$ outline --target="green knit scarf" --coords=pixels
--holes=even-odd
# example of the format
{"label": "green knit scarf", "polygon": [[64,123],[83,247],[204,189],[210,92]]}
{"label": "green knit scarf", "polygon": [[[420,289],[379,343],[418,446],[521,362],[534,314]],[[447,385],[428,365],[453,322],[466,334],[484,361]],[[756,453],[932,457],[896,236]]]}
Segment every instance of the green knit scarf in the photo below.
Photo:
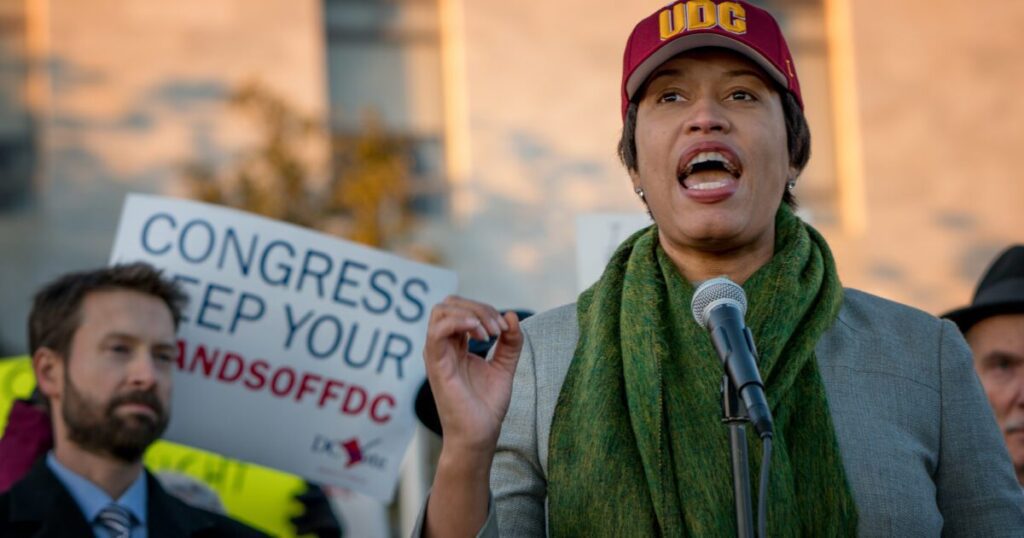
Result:
{"label": "green knit scarf", "polygon": [[[548,482],[550,536],[694,536],[699,537],[736,536],[728,430],[721,422],[720,389],[723,369],[705,331],[696,324],[689,310],[694,287],[684,279],[659,244],[657,230],[653,225],[627,239],[617,250],[599,281],[578,298],[579,341],[558,400],[551,429]],[[775,256],[743,285],[750,305],[745,318],[758,346],[760,367],[775,425],[768,514],[770,536],[855,536],[857,513],[845,475],[814,350],[815,344],[836,319],[844,295],[825,239],[783,205],[776,216]],[[761,441],[749,430],[755,507],[761,455]]]}

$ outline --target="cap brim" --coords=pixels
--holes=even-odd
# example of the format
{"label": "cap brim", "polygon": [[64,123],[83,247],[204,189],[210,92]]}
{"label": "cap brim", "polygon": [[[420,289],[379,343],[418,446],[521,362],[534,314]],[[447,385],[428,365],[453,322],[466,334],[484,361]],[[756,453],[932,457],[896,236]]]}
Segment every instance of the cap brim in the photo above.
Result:
{"label": "cap brim", "polygon": [[729,49],[750,59],[756,63],[784,88],[788,88],[789,83],[787,77],[758,51],[749,45],[717,33],[707,32],[703,33],[694,33],[677,38],[657,50],[636,67],[627,80],[626,89],[628,98],[632,99],[636,92],[653,71],[659,66],[680,53],[697,48],[710,47],[717,47]]}

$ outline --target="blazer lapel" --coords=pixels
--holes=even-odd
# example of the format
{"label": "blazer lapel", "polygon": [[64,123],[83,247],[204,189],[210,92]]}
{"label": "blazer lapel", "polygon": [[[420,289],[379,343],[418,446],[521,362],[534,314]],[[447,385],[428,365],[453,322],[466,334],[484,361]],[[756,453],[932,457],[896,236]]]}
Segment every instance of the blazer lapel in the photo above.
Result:
{"label": "blazer lapel", "polygon": [[26,477],[13,486],[10,492],[11,504],[10,521],[26,525],[37,525],[39,538],[75,536],[91,536],[93,532],[78,505],[45,463],[45,458],[40,458]]}
{"label": "blazer lapel", "polygon": [[173,497],[164,490],[158,481],[147,471],[147,501],[148,537],[153,538],[175,538],[185,536],[192,536],[206,529],[212,529],[216,523],[203,512],[189,507],[183,502]]}

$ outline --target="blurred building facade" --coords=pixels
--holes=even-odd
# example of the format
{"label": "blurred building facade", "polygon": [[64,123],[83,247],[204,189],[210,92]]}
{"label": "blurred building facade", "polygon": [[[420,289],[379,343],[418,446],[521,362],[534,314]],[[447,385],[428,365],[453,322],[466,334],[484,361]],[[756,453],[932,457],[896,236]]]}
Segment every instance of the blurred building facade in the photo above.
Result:
{"label": "blurred building facade", "polygon": [[[321,124],[324,136],[306,146],[311,182],[329,182],[332,168],[329,137],[358,136],[371,121],[408,142],[409,174],[416,179],[410,206],[422,219],[406,241],[430,246],[442,264],[459,272],[461,293],[506,308],[541,310],[575,300],[574,221],[581,212],[642,212],[615,152],[620,129],[619,94],[622,48],[632,24],[667,1],[563,0],[266,0],[92,1],[8,0],[0,4],[0,299],[0,355],[25,351],[24,322],[33,289],[58,273],[106,263],[125,192],[184,194],[181,166],[188,161],[225,168],[256,142],[252,126],[229,111],[231,91],[254,80]],[[832,245],[844,283],[934,312],[964,303],[989,258],[1008,243],[1024,241],[1024,184],[1015,159],[1024,143],[1024,102],[1011,96],[1024,82],[1024,63],[1014,58],[1024,44],[1024,2],[1002,2],[984,14],[952,0],[764,0],[782,21],[794,52],[814,141],[812,159],[796,190],[803,209]]]}
{"label": "blurred building facade", "polygon": [[252,142],[251,127],[228,113],[230,90],[251,80],[258,80],[311,114],[326,114],[322,8],[317,0],[271,0],[255,3],[238,0],[154,2],[10,0],[3,2],[0,60],[4,65],[0,95],[0,141],[6,148],[29,148],[31,166],[3,159],[0,219],[0,246],[5,254],[0,267],[0,298],[6,306],[0,314],[0,339],[8,352],[25,352],[24,324],[34,287],[60,273],[106,263],[125,192],[179,192],[182,164],[194,160],[217,164],[226,163]]}
{"label": "blurred building facade", "polygon": [[[104,262],[125,191],[181,193],[181,165],[189,160],[224,166],[254,141],[251,126],[227,112],[231,90],[255,80],[335,134],[360,133],[369,117],[410,141],[410,173],[418,177],[412,204],[428,217],[413,234],[440,252],[441,263],[460,271],[462,293],[504,306],[539,310],[573,300],[573,220],[582,211],[640,211],[614,150],[621,124],[617,109],[622,44],[634,21],[664,2],[502,2],[498,0],[307,0],[154,2],[11,0],[0,8],[0,244],[9,255],[1,266],[0,341],[14,352],[25,345],[21,327],[32,287],[59,272]],[[814,153],[797,191],[806,214],[831,240],[845,282],[935,312],[964,301],[988,258],[1006,243],[1021,240],[1023,189],[1013,156],[1024,140],[1024,104],[1005,95],[1024,81],[1024,65],[1010,53],[1023,43],[1024,4],[1000,3],[998,17],[969,16],[956,2],[914,0],[894,6],[880,0],[764,0],[781,18],[797,59],[814,140]],[[330,149],[308,143],[314,182],[329,175]]]}

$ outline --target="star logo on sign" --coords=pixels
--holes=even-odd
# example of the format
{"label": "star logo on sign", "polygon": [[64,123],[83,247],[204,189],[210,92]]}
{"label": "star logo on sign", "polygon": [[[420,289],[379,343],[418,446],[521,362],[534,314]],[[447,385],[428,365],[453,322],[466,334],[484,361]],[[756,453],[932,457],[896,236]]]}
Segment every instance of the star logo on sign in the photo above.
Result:
{"label": "star logo on sign", "polygon": [[341,442],[341,446],[345,449],[348,456],[348,461],[345,465],[346,468],[350,468],[355,465],[363,461],[365,458],[364,454],[367,449],[371,448],[379,443],[379,439],[374,440],[361,446],[358,438],[353,438],[346,441]]}

